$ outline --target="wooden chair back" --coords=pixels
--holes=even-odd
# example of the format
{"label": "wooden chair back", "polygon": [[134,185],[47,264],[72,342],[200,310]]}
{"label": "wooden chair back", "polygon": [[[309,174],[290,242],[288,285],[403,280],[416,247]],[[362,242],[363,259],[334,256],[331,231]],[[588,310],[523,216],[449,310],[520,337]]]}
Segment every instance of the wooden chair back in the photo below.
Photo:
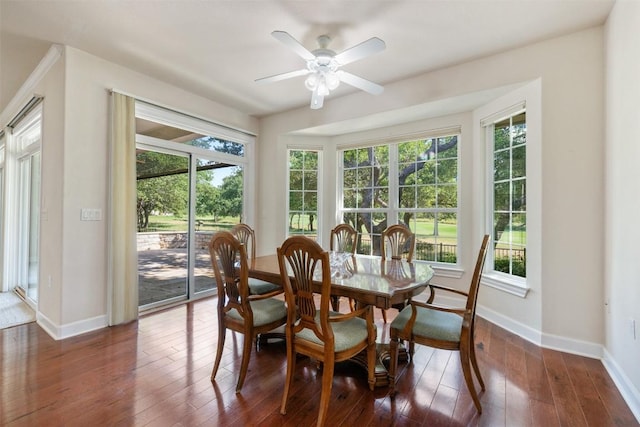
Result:
{"label": "wooden chair back", "polygon": [[[286,240],[278,250],[278,256],[288,310],[288,323],[295,324],[292,332],[295,333],[307,328],[314,332],[325,345],[332,346],[332,336],[331,329],[328,323],[331,286],[330,264],[328,252],[324,251],[317,242],[303,236],[292,236]],[[316,323],[316,315],[318,311],[314,297],[314,281],[321,281],[320,304],[319,308],[320,322]]]}
{"label": "wooden chair back", "polygon": [[381,255],[383,259],[391,258],[392,259],[405,259],[409,262],[412,262],[415,248],[415,235],[405,224],[396,224],[388,227],[382,232],[381,245]]}
{"label": "wooden chair back", "polygon": [[251,309],[247,300],[249,295],[248,280],[248,271],[247,256],[244,244],[228,231],[218,231],[212,238],[209,244],[209,250],[217,285],[218,294],[218,302],[219,312],[223,315],[230,310],[235,309],[244,317],[251,316]]}
{"label": "wooden chair back", "polygon": [[349,224],[344,223],[338,225],[331,230],[330,239],[330,250],[338,252],[349,252],[355,255],[357,243],[357,231]]}
{"label": "wooden chair back", "polygon": [[255,259],[256,255],[255,242],[255,231],[248,225],[243,223],[239,223],[232,227],[231,232],[239,241],[245,245],[245,249],[247,254],[250,258],[248,259],[252,260]]}

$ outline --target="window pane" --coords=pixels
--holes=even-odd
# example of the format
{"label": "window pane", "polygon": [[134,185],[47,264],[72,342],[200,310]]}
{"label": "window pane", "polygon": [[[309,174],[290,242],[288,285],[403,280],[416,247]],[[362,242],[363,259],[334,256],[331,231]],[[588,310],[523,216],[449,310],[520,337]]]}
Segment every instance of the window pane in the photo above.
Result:
{"label": "window pane", "polygon": [[522,145],[514,148],[512,154],[512,177],[517,178],[526,176],[526,146]]}
{"label": "window pane", "polygon": [[313,170],[315,171],[305,171],[304,174],[304,189],[307,190],[317,190],[317,182],[318,180],[317,171]]}
{"label": "window pane", "polygon": [[416,207],[416,200],[415,187],[412,186],[408,187],[400,187],[399,192],[400,190],[400,208],[412,208]]}
{"label": "window pane", "polygon": [[510,151],[505,150],[494,153],[494,181],[501,181],[510,178],[510,171],[511,167],[510,162]]}
{"label": "window pane", "polygon": [[307,170],[317,170],[318,168],[318,153],[313,151],[304,151],[304,169]]}
{"label": "window pane", "polygon": [[244,157],[244,145],[240,143],[226,140],[212,136],[199,134],[190,130],[182,129],[163,124],[150,121],[139,118],[136,118],[136,133],[139,134],[177,143],[198,147],[209,150]]}
{"label": "window pane", "polygon": [[499,183],[494,186],[494,211],[508,211],[510,202],[510,182],[502,182],[504,183]]}
{"label": "window pane", "polygon": [[494,151],[507,148],[511,145],[510,136],[510,119],[507,119],[500,122],[494,124]]}
{"label": "window pane", "polygon": [[438,183],[456,183],[458,174],[457,167],[457,159],[449,159],[445,160],[438,161],[437,166],[437,171]]}
{"label": "window pane", "polygon": [[291,170],[290,172],[289,185],[291,190],[302,190],[303,186],[302,171],[298,170]]}
{"label": "window pane", "polygon": [[436,167],[435,162],[424,162],[422,168],[418,171],[418,175],[417,179],[420,184],[436,184]]}
{"label": "window pane", "polygon": [[303,196],[302,198],[303,193],[299,191],[290,191],[289,194],[289,209],[292,211],[300,211],[302,210],[303,200]]}
{"label": "window pane", "polygon": [[522,180],[513,181],[512,186],[512,212],[522,212],[526,211],[526,179],[520,179]]}
{"label": "window pane", "polygon": [[457,185],[442,185],[437,187],[438,194],[437,195],[437,206],[440,208],[453,208],[457,207]]}
{"label": "window pane", "polygon": [[417,207],[422,208],[436,208],[436,185],[429,185],[427,186],[423,186],[417,187]]}

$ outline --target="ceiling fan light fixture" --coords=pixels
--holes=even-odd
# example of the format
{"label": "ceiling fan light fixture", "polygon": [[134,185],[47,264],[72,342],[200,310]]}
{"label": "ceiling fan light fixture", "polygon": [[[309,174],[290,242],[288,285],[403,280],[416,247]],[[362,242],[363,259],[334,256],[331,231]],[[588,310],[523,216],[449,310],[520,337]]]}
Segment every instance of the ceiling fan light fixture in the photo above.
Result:
{"label": "ceiling fan light fixture", "polygon": [[294,77],[306,75],[305,87],[312,92],[311,109],[322,109],[324,97],[328,95],[339,86],[341,82],[375,95],[383,93],[383,87],[373,82],[339,69],[343,66],[355,61],[384,50],[386,45],[381,39],[374,37],[337,54],[327,47],[331,40],[329,36],[323,35],[317,38],[319,48],[312,51],[308,50],[289,34],[283,31],[273,31],[272,35],[277,39],[291,48],[295,53],[306,61],[306,68],[255,80],[262,83],[278,81]]}

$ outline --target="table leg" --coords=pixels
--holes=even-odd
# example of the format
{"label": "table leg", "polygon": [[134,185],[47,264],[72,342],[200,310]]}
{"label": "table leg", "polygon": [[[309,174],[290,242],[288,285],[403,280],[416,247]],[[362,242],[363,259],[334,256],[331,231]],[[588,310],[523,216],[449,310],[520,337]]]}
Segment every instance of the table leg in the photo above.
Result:
{"label": "table leg", "polygon": [[[386,387],[390,385],[387,368],[390,359],[389,344],[377,343],[376,348],[377,356],[374,377],[375,375],[375,387]],[[354,362],[361,367],[367,372],[367,358],[366,351],[363,351],[350,360]],[[410,359],[407,351],[402,343],[400,343],[398,349],[398,363],[406,363]]]}

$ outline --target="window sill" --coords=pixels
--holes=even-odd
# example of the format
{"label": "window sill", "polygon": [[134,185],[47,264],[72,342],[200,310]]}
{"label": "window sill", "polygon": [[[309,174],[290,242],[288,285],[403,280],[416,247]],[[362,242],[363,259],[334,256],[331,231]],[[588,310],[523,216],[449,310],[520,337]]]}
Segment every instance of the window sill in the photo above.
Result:
{"label": "window sill", "polygon": [[433,268],[434,272],[434,276],[441,277],[460,279],[463,275],[464,271],[462,269],[442,264],[438,264],[428,263]]}
{"label": "window sill", "polygon": [[485,285],[502,291],[522,298],[526,297],[530,288],[527,287],[524,279],[520,280],[505,276],[493,273],[486,273],[482,275],[481,283]]}

